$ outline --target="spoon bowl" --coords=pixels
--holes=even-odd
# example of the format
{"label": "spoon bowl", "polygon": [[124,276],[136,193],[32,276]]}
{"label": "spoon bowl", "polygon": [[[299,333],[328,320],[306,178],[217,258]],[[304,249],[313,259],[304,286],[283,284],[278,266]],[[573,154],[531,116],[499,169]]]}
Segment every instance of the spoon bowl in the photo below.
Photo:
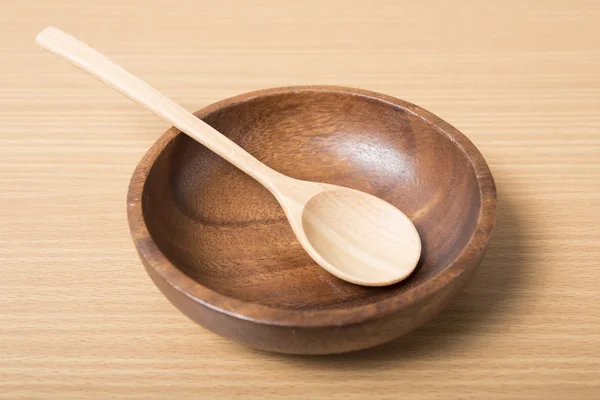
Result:
{"label": "spoon bowl", "polygon": [[321,190],[307,201],[302,211],[302,230],[295,233],[299,237],[308,242],[305,247],[310,255],[325,269],[346,281],[367,286],[381,286],[382,282],[393,284],[407,277],[414,269],[419,259],[421,251],[421,244],[417,230],[407,216],[389,203],[360,191],[331,186],[328,190]]}

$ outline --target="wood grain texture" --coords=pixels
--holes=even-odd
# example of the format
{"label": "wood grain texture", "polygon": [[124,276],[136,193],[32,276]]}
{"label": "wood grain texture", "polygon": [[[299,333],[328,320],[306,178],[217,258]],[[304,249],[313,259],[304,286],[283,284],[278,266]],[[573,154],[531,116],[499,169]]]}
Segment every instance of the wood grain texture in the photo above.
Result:
{"label": "wood grain texture", "polygon": [[[291,1],[282,6],[269,1],[225,2],[138,0],[62,1],[5,0],[0,3],[0,200],[0,397],[12,398],[227,398],[270,399],[293,396],[317,399],[404,398],[581,399],[597,398],[600,390],[600,308],[598,257],[600,198],[600,91],[599,4],[594,1],[558,1],[455,2],[427,0],[420,2],[380,1],[377,6],[351,1]],[[247,350],[202,329],[175,310],[149,281],[132,247],[123,203],[132,171],[147,149],[168,126],[129,101],[51,57],[32,43],[34,35],[50,23],[66,30],[110,54],[189,109],[197,109],[221,99],[254,89],[301,84],[339,84],[382,92],[416,103],[455,125],[475,143],[488,161],[498,188],[498,218],[494,238],[478,273],[457,300],[441,315],[407,337],[364,353],[318,358],[283,357]]]}
{"label": "wood grain texture", "polygon": [[[393,286],[367,288],[351,284],[323,271],[302,248],[275,197],[253,179],[174,128],[166,132],[147,152],[133,175],[128,194],[128,217],[135,244],[150,276],[167,298],[189,317],[213,331],[238,342],[260,349],[293,354],[332,354],[367,348],[395,339],[428,321],[452,300],[477,269],[489,241],[496,217],[496,190],[488,167],[477,148],[458,130],[421,108],[389,96],[351,88],[324,86],[297,86],[257,91],[227,99],[204,108],[196,114],[265,164],[292,178],[342,186],[350,189],[335,189],[337,193],[353,193],[352,189],[376,196],[407,212],[417,228],[424,247],[421,259],[411,277]],[[327,210],[327,214],[337,214],[336,208]],[[339,210],[347,213],[348,204]]]}

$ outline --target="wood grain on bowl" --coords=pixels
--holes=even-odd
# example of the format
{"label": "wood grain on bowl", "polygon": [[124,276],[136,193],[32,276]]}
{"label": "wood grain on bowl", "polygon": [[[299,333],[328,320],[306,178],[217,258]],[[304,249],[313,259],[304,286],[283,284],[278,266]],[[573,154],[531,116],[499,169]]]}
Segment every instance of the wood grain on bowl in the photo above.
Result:
{"label": "wood grain on bowl", "polygon": [[450,301],[477,268],[489,240],[495,222],[495,187],[490,171],[474,145],[456,129],[425,110],[395,98],[361,90],[337,87],[291,87],[254,92],[222,101],[195,114],[274,169],[291,177],[345,186],[376,195],[404,211],[414,221],[423,242],[422,256],[416,271],[405,281],[388,287],[374,288],[357,286],[334,277],[315,264],[298,243],[276,199],[257,182],[174,128],[166,132],[147,153],[132,176],[128,199],[128,213],[133,239],[148,273],[167,298],[185,314],[208,329],[246,345],[271,351],[308,354],[339,353],[374,346],[398,337],[430,319]]}

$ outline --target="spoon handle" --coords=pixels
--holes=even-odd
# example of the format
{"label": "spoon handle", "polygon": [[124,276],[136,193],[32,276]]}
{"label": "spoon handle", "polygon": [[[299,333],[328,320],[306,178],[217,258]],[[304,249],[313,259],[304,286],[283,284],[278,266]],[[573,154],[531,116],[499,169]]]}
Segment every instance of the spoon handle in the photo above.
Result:
{"label": "spoon handle", "polygon": [[48,27],[37,35],[35,40],[37,44],[83,70],[124,95],[171,123],[180,130],[199,142],[257,180],[269,189],[273,188],[272,178],[281,174],[263,164],[235,143],[179,105],[99,52],[57,28]]}

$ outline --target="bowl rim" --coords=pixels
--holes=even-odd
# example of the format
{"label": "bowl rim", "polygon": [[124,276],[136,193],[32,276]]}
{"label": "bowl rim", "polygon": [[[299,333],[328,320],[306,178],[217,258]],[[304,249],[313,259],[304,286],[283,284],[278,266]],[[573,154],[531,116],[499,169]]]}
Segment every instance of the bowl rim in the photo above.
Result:
{"label": "bowl rim", "polygon": [[393,296],[377,302],[344,309],[309,310],[280,308],[245,301],[216,292],[190,277],[177,268],[162,252],[150,235],[143,216],[142,201],[144,186],[149,173],[157,158],[170,142],[182,132],[173,127],[167,130],[151,147],[139,162],[131,178],[127,199],[127,216],[132,237],[140,257],[147,268],[152,268],[165,282],[182,295],[205,307],[236,318],[267,325],[312,328],[321,328],[363,323],[370,320],[382,318],[414,306],[452,283],[470,268],[476,268],[487,247],[494,229],[496,218],[496,186],[490,170],[481,153],[467,137],[451,125],[428,111],[411,103],[383,94],[371,91],[342,86],[314,85],[310,86],[287,86],[254,91],[234,96],[209,105],[194,113],[201,118],[220,109],[261,97],[288,93],[317,92],[342,94],[362,97],[383,102],[406,111],[432,125],[442,134],[449,138],[465,155],[473,167],[480,192],[480,207],[478,219],[474,230],[466,245],[442,271],[398,296]]}

